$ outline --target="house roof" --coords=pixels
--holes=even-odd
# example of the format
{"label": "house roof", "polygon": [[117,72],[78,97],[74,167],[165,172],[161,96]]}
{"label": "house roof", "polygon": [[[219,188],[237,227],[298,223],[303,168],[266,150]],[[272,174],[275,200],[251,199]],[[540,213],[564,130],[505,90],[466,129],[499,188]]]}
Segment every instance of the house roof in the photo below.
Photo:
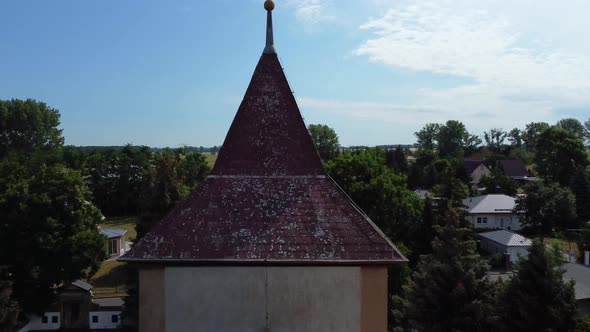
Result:
{"label": "house roof", "polygon": [[503,170],[504,174],[510,177],[523,178],[528,176],[526,165],[522,160],[497,160],[497,166]]}
{"label": "house roof", "polygon": [[123,307],[124,303],[124,302],[123,298],[117,297],[113,298],[107,298],[93,299],[92,301],[96,306],[98,310],[113,309],[119,309],[119,310]]}
{"label": "house roof", "polygon": [[514,208],[516,205],[516,198],[502,194],[490,194],[486,195],[474,197],[470,197],[463,200],[463,204],[467,207],[466,209],[470,214],[491,213],[491,214],[498,213],[513,213]]}
{"label": "house roof", "polygon": [[575,296],[576,300],[586,299],[590,299],[590,267],[585,266],[580,264],[572,263],[565,263],[563,267],[565,271],[563,278],[565,281],[574,280],[575,282]]}
{"label": "house roof", "polygon": [[463,160],[463,164],[467,174],[470,174],[474,172],[479,166],[483,164],[483,161],[479,159],[470,159],[466,158]]}
{"label": "house roof", "polygon": [[527,247],[532,245],[532,241],[529,239],[518,234],[505,230],[499,230],[495,231],[480,233],[479,236],[483,238],[488,239],[502,245],[509,247]]}
{"label": "house roof", "polygon": [[94,288],[93,286],[86,282],[81,280],[77,280],[71,283],[71,285],[73,285],[86,291],[88,291]]}
{"label": "house roof", "polygon": [[414,192],[418,197],[422,199],[426,199],[426,197],[428,197],[432,195],[431,191],[430,190],[422,189],[416,189]]}
{"label": "house roof", "polygon": [[110,239],[112,238],[116,238],[124,236],[127,232],[127,230],[121,229],[100,229],[100,233],[106,236]]}
{"label": "house roof", "polygon": [[243,100],[226,137],[211,175],[193,192],[182,201],[128,252],[119,261],[173,264],[303,264],[307,265],[336,264],[354,265],[387,264],[407,261],[400,252],[325,172],[316,149],[308,132],[277,55],[272,49],[261,56]]}

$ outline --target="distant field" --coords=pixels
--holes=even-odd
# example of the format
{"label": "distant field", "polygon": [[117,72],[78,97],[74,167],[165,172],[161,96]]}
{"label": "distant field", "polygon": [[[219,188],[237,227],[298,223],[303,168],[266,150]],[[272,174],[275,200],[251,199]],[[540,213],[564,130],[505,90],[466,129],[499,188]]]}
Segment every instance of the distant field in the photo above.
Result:
{"label": "distant field", "polygon": [[210,152],[205,152],[203,153],[202,153],[205,157],[209,166],[212,168],[214,165],[218,155],[216,152],[216,154],[208,153]]}

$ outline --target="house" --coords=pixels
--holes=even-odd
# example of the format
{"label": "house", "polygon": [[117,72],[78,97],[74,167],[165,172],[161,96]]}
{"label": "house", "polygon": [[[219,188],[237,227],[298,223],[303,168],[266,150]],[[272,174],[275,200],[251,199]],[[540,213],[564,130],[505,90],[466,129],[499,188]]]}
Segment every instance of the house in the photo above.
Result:
{"label": "house", "polygon": [[502,194],[490,194],[482,196],[470,197],[464,200],[463,203],[468,213],[467,220],[477,229],[496,229],[517,230],[521,230],[521,224],[517,213],[513,212],[516,205],[516,198]]}
{"label": "house", "polygon": [[100,229],[100,233],[108,238],[107,249],[107,255],[110,257],[118,257],[123,255],[126,251],[128,245],[126,239],[127,230],[121,229],[116,229]]}
{"label": "house", "polygon": [[222,331],[226,332],[259,331],[360,331],[383,332],[387,331],[387,272],[390,265],[408,262],[396,247],[326,173],[285,76],[273,43],[272,13],[274,2],[267,0],[264,5],[267,12],[266,46],[255,70],[211,173],[198,188],[179,203],[119,260],[136,265],[139,271],[139,331]]}
{"label": "house", "polygon": [[413,192],[421,199],[425,199],[428,197],[432,198],[432,193],[430,190],[422,189],[417,189]]}
{"label": "house", "polygon": [[580,311],[586,314],[590,314],[590,266],[585,266],[580,264],[572,263],[565,263],[562,267],[564,268],[565,272],[563,276],[564,281],[575,280],[575,297],[577,306]]}
{"label": "house", "polygon": [[113,330],[121,327],[121,314],[123,303],[122,298],[98,299],[94,299],[91,291],[93,286],[81,280],[78,280],[59,289],[58,301],[52,305],[43,314],[32,316],[27,325],[20,329],[19,332],[38,331],[47,331],[65,329],[91,330],[98,329],[108,329]]}
{"label": "house", "polygon": [[466,158],[463,160],[463,164],[466,174],[471,178],[470,184],[473,189],[477,189],[482,177],[487,176],[491,176],[492,172],[483,162],[483,160],[477,159],[472,159]]}
{"label": "house", "polygon": [[503,229],[479,234],[480,240],[480,248],[485,251],[491,254],[508,254],[510,258],[510,262],[513,263],[517,261],[521,257],[526,257],[528,254],[528,249],[533,244],[531,240],[515,233]]}
{"label": "house", "polygon": [[500,170],[502,170],[505,175],[515,180],[520,180],[524,179],[528,177],[528,173],[526,165],[522,160],[497,160],[496,165]]}

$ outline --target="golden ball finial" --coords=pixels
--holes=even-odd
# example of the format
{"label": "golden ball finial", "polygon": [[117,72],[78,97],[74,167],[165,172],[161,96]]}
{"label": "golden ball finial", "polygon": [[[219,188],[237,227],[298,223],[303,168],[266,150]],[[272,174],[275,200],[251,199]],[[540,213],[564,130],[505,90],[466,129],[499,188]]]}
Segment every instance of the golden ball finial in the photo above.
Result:
{"label": "golden ball finial", "polygon": [[265,10],[270,11],[272,11],[275,7],[274,1],[272,0],[266,0],[264,4],[264,6]]}

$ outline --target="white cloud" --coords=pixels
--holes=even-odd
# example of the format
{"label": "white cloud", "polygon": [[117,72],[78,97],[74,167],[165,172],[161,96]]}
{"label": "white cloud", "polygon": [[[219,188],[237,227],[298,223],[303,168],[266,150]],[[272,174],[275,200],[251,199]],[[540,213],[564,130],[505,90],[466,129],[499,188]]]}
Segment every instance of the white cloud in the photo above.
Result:
{"label": "white cloud", "polygon": [[333,20],[336,18],[334,16],[326,14],[326,9],[331,2],[330,0],[287,0],[286,5],[294,9],[296,19],[306,26],[311,26],[320,23]]}
{"label": "white cloud", "polygon": [[[590,49],[582,47],[572,47],[571,38],[573,34],[581,37],[584,31],[590,31],[590,21],[581,19],[577,25],[570,22],[577,17],[563,16],[559,19],[569,23],[569,29],[546,26],[547,17],[568,13],[568,15],[583,15],[590,10],[590,4],[577,1],[558,4],[562,7],[540,1],[522,1],[529,6],[515,5],[509,0],[484,0],[478,1],[456,0],[419,1],[411,0],[374,0],[382,10],[380,17],[368,20],[360,29],[372,32],[371,36],[354,51],[355,55],[368,57],[371,61],[395,68],[404,68],[409,70],[470,78],[473,83],[443,88],[418,90],[411,108],[436,110],[437,117],[456,118],[477,126],[502,126],[507,127],[535,120],[552,121],[558,117],[553,111],[564,108],[586,106],[590,108]],[[392,118],[384,115],[389,111],[383,110],[383,120]],[[546,40],[541,38],[545,35],[552,37]],[[567,6],[578,6],[575,11]]]}

